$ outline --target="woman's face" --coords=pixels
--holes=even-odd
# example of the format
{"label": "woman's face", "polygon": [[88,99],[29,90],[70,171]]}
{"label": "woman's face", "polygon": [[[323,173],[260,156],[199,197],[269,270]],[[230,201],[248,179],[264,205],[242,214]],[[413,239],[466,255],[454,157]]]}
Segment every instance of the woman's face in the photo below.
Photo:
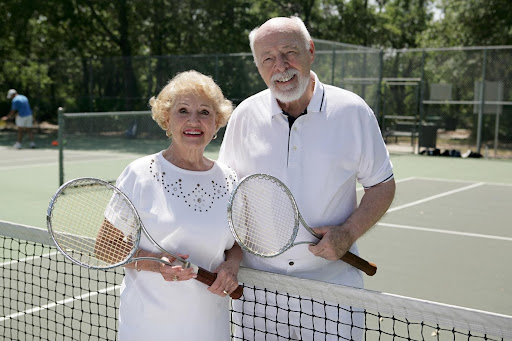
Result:
{"label": "woman's face", "polygon": [[180,147],[195,148],[200,148],[204,149],[209,143],[213,137],[216,131],[216,113],[212,102],[207,97],[198,95],[181,95],[176,98],[174,107],[171,109],[168,120],[169,125],[169,129],[172,135],[173,144],[179,145]]}

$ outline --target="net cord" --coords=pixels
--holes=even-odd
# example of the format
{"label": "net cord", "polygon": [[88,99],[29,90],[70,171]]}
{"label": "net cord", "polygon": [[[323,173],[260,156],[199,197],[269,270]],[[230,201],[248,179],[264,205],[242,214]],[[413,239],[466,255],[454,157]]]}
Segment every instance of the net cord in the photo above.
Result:
{"label": "net cord", "polygon": [[[343,305],[349,305],[370,310],[376,310],[382,313],[391,314],[397,318],[406,318],[412,320],[418,320],[433,324],[455,329],[468,330],[499,338],[512,339],[512,316],[471,309],[396,295],[363,289],[349,287],[271,273],[242,267],[239,272],[238,277],[240,283],[244,283],[246,290],[253,286],[297,296],[308,297],[318,301],[323,301]],[[54,243],[48,233],[47,229],[4,221],[0,220],[0,234],[6,237],[33,242],[54,247]]]}

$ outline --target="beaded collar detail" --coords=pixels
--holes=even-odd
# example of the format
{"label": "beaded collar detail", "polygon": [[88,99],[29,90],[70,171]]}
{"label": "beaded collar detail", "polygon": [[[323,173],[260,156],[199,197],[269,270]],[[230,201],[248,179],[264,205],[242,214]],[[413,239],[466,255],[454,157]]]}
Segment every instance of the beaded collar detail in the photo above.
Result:
{"label": "beaded collar detail", "polygon": [[237,179],[234,171],[230,169],[231,174],[224,178],[224,183],[219,183],[213,180],[209,184],[201,186],[199,183],[192,183],[185,178],[169,179],[165,172],[160,172],[155,165],[155,160],[151,159],[149,170],[155,180],[160,183],[166,193],[175,199],[183,201],[185,206],[197,212],[204,213],[208,212],[214,206],[215,202],[229,195],[236,184]]}

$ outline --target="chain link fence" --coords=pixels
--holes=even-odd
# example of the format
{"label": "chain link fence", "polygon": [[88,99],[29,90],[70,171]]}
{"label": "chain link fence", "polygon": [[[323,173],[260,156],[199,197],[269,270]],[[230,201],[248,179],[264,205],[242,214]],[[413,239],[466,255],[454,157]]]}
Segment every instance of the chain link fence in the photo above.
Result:
{"label": "chain link fence", "polygon": [[[350,90],[361,96],[372,108],[381,126],[383,136],[391,151],[423,152],[437,149],[439,153],[456,151],[462,154],[468,150],[490,157],[512,158],[512,46],[489,47],[389,50],[382,50],[322,40],[315,40],[316,56],[313,68],[323,82]],[[66,112],[147,111],[149,98],[157,94],[177,72],[193,69],[211,75],[222,88],[226,96],[236,104],[266,87],[258,73],[250,53],[229,54],[174,56],[145,56],[35,60],[0,61],[0,76],[6,83],[9,75],[17,75],[18,83],[13,86],[30,99],[38,121],[57,122],[57,107],[63,107]],[[10,105],[3,95],[0,105],[7,111]]]}
{"label": "chain link fence", "polygon": [[[512,67],[512,47],[508,46],[490,47],[419,49],[386,51],[383,56],[383,95],[381,99],[383,106],[381,117],[385,122],[387,117],[399,116],[391,125],[405,131],[400,125],[400,116],[412,116],[416,126],[411,135],[420,137],[416,151],[422,147],[436,149],[441,153],[452,156],[471,152],[471,155],[505,158],[512,158]],[[400,78],[405,82],[391,90],[386,78]],[[397,141],[401,138],[403,143],[410,141],[399,135]]]}

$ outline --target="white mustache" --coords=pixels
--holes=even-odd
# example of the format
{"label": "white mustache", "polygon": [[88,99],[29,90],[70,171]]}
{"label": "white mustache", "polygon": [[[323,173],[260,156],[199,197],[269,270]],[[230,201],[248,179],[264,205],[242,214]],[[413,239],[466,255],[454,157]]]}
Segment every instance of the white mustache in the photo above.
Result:
{"label": "white mustache", "polygon": [[284,79],[290,80],[293,76],[298,74],[299,73],[298,70],[294,69],[289,69],[277,74],[276,74],[271,77],[271,81],[273,82],[280,81]]}

